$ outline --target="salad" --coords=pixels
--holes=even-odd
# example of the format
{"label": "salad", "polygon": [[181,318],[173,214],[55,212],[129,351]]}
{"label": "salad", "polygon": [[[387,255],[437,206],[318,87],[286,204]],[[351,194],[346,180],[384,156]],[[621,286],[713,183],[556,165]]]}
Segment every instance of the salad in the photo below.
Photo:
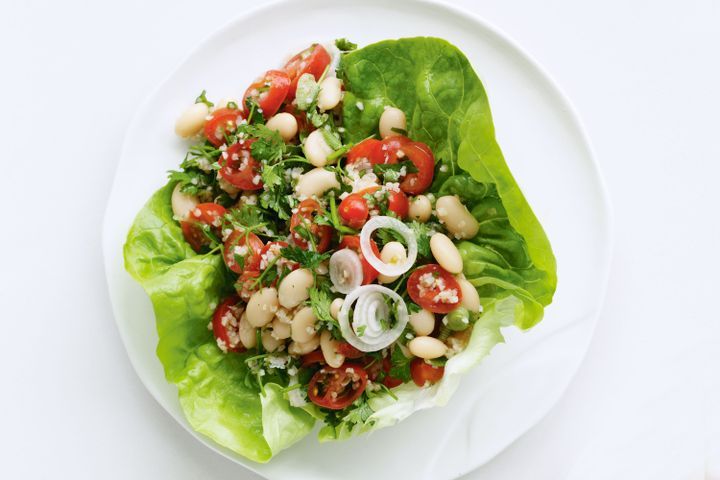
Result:
{"label": "salad", "polygon": [[153,304],[159,338],[157,353],[169,381],[177,385],[182,408],[191,426],[220,444],[252,460],[262,463],[307,435],[320,420],[319,440],[342,439],[398,422],[415,411],[447,403],[462,375],[503,340],[500,328],[515,325],[526,330],[540,321],[556,287],[555,261],[548,240],[511,175],[497,145],[484,88],[461,51],[436,37],[382,41],[360,49],[344,38],[329,45],[314,44],[291,58],[283,67],[266,71],[237,98],[212,99],[204,90],[176,121],[175,132],[186,141],[187,152],[178,169],[170,172],[168,184],[156,192],[134,220],[124,248],[126,270],[145,288]]}

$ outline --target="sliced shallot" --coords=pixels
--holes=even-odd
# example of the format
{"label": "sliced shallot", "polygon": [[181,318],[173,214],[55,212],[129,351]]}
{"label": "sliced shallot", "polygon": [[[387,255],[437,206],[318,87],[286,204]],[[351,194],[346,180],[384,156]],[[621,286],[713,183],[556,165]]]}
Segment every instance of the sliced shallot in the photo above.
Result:
{"label": "sliced shallot", "polygon": [[356,252],[346,248],[336,251],[331,257],[329,263],[329,274],[333,285],[339,293],[347,294],[362,284],[363,280],[363,270],[361,261]]}
{"label": "sliced shallot", "polygon": [[[395,276],[399,276],[406,272],[414,265],[417,254],[417,243],[414,234],[410,228],[401,221],[392,217],[386,216],[375,216],[365,223],[361,231],[360,238],[360,246],[365,259],[376,270],[381,274],[390,277]],[[370,242],[372,233],[376,230],[382,228],[386,228],[391,229],[399,233],[406,241],[408,250],[407,257],[403,263],[399,264],[395,264],[385,263],[373,253]]]}

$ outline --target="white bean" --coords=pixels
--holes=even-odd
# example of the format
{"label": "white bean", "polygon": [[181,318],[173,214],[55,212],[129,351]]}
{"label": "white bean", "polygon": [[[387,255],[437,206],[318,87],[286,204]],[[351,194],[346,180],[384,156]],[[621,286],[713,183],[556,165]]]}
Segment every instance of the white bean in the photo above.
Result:
{"label": "white bean", "polygon": [[[395,241],[391,241],[384,246],[381,252],[380,257],[383,262],[387,264],[402,264],[407,258],[407,254],[404,246],[399,242]],[[379,283],[387,284],[394,281],[400,276],[388,276],[380,274],[378,278]]]}
{"label": "white bean", "polygon": [[286,142],[292,140],[298,132],[298,124],[296,119],[292,114],[285,112],[281,112],[270,118],[266,123],[267,128],[271,130],[277,131]]}
{"label": "white bean", "polygon": [[300,176],[295,188],[298,195],[302,197],[311,197],[314,195],[320,197],[326,191],[335,188],[340,188],[340,184],[337,179],[335,173],[318,167]]}
{"label": "white bean", "polygon": [[289,309],[293,308],[309,298],[309,289],[313,286],[314,279],[312,274],[309,269],[301,268],[290,273],[283,279],[278,288],[278,297],[280,305]]}
{"label": "white bean", "polygon": [[441,233],[435,233],[430,239],[430,245],[431,251],[434,257],[440,265],[443,268],[449,272],[455,274],[461,273],[463,269],[463,261],[459,251],[450,238]]}
{"label": "white bean", "polygon": [[230,183],[222,177],[218,176],[218,184],[221,189],[228,193],[231,197],[235,198],[241,190]]}
{"label": "white bean", "polygon": [[278,293],[276,289],[271,287],[267,287],[253,293],[248,302],[246,310],[248,322],[255,327],[262,327],[269,323],[273,318],[278,308]]}
{"label": "white bean", "polygon": [[436,338],[427,336],[420,336],[413,339],[408,343],[408,347],[411,353],[416,356],[425,359],[434,359],[446,355],[447,347],[444,343]]}
{"label": "white bean", "polygon": [[317,320],[313,312],[312,307],[307,306],[297,311],[291,323],[291,337],[293,341],[301,343],[306,343],[316,335],[315,324]]}
{"label": "white bean", "polygon": [[461,305],[470,311],[476,313],[482,311],[479,294],[474,285],[464,278],[457,278],[458,284],[459,284],[462,296]]}
{"label": "white bean", "polygon": [[273,336],[272,332],[268,330],[264,330],[261,335],[261,339],[263,347],[266,351],[271,352],[277,351],[279,347],[284,344],[284,341]]}
{"label": "white bean", "polygon": [[338,368],[342,365],[345,359],[345,356],[338,352],[339,342],[333,339],[331,332],[327,330],[322,332],[320,339],[320,345],[322,353],[326,363],[331,367]]}
{"label": "white bean", "polygon": [[400,134],[392,129],[406,130],[406,117],[403,111],[394,107],[386,107],[379,120],[379,132],[382,138],[385,138],[394,135],[398,135]]}
{"label": "white bean", "polygon": [[432,211],[432,206],[428,197],[424,195],[418,195],[410,198],[408,214],[410,218],[418,221],[422,223],[426,222],[430,219]]}
{"label": "white bean", "polygon": [[298,342],[291,342],[288,351],[291,355],[303,355],[311,352],[318,348],[320,344],[320,339],[316,334],[310,341],[302,343]]}
{"label": "white bean", "polygon": [[433,331],[435,327],[435,317],[433,313],[424,309],[422,309],[409,315],[409,322],[418,336],[423,336],[430,335]]}
{"label": "white bean", "polygon": [[198,205],[199,201],[195,196],[184,193],[181,190],[181,185],[179,182],[173,190],[171,198],[171,203],[174,216],[180,219],[186,219],[190,212]]}
{"label": "white bean", "polygon": [[310,133],[303,144],[303,151],[306,157],[314,166],[319,167],[325,166],[328,162],[327,157],[334,151],[327,143],[321,130],[317,129]]}
{"label": "white bean", "polygon": [[247,314],[244,312],[241,316],[238,322],[238,332],[240,340],[243,346],[248,349],[255,348],[257,341],[256,331],[257,329],[250,324],[247,319]]}
{"label": "white bean", "polygon": [[337,320],[339,317],[339,313],[342,306],[344,302],[344,298],[337,298],[332,301],[332,302],[330,306],[330,313],[333,318]]}
{"label": "white bean", "polygon": [[291,327],[290,323],[287,323],[276,317],[271,323],[272,333],[273,337],[279,340],[283,340],[291,337]]}
{"label": "white bean", "polygon": [[436,203],[436,210],[438,218],[445,226],[449,232],[459,239],[466,239],[473,238],[477,233],[480,225],[456,196],[443,196],[438,199]]}
{"label": "white bean", "polygon": [[175,133],[181,137],[186,138],[193,136],[201,130],[209,113],[209,109],[205,103],[195,103],[182,112],[180,116],[177,119],[175,125]]}
{"label": "white bean", "polygon": [[317,106],[321,111],[325,111],[333,109],[340,103],[342,96],[341,82],[338,78],[332,77],[326,77],[320,84],[320,90],[317,99]]}

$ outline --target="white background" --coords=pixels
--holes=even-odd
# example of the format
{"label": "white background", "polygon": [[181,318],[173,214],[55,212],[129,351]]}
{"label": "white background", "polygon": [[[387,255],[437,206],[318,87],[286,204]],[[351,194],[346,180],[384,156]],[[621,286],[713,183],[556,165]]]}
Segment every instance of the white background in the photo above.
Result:
{"label": "white background", "polygon": [[[573,101],[590,134],[614,204],[616,243],[607,301],[587,357],[566,394],[546,418],[492,462],[468,476],[474,479],[720,479],[720,314],[716,305],[720,292],[720,60],[720,3],[709,1],[504,2],[458,2],[503,29],[543,65]],[[105,4],[75,0],[70,2],[2,2],[0,9],[0,139],[2,226],[0,232],[0,369],[0,478],[152,478],[195,479],[258,478],[199,444],[156,404],[133,373],[112,319],[101,260],[100,225],[125,129],[136,107],[203,37],[258,1],[128,1]]]}

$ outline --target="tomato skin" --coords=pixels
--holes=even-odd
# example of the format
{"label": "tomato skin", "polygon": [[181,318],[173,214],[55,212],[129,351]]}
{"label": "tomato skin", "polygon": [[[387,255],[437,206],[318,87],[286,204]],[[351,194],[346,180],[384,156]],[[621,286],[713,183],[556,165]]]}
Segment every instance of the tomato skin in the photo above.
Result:
{"label": "tomato skin", "polygon": [[400,189],[409,194],[415,195],[420,194],[427,190],[433,182],[435,161],[430,149],[426,145],[419,142],[414,142],[403,147],[403,151],[408,158],[414,165],[419,172],[407,174],[400,184]]}
{"label": "tomato skin", "polygon": [[241,120],[245,118],[243,111],[237,109],[221,108],[212,112],[204,127],[204,133],[209,142],[215,146],[218,147],[225,143],[224,133],[233,131]]}
{"label": "tomato skin", "polygon": [[[243,100],[243,105],[247,105],[247,99],[252,98],[256,100],[263,115],[266,119],[274,115],[278,110],[283,102],[286,98],[290,88],[291,81],[288,75],[285,71],[277,70],[269,70],[260,78],[249,86],[244,95]],[[260,91],[263,89],[268,89],[265,91]]]}
{"label": "tomato skin", "polygon": [[[240,230],[234,230],[227,239],[224,244],[224,250],[223,254],[225,262],[229,269],[234,272],[239,274],[246,270],[251,271],[259,270],[261,257],[260,256],[261,252],[265,245],[259,237],[253,233],[246,233]],[[245,263],[241,266],[235,260],[234,247],[247,246],[247,252],[243,257]]]}
{"label": "tomato skin", "polygon": [[248,301],[252,294],[260,289],[260,284],[254,285],[257,279],[260,275],[260,271],[245,270],[238,278],[234,286],[238,294],[243,301]]}
{"label": "tomato skin", "polygon": [[290,222],[291,237],[296,245],[302,248],[307,248],[310,244],[300,234],[295,231],[296,227],[303,225],[307,227],[316,240],[316,247],[318,252],[321,253],[327,250],[330,244],[333,229],[328,225],[318,225],[312,222],[315,213],[322,213],[322,208],[318,202],[312,199],[305,199],[298,206],[298,211],[292,215]]}
{"label": "tomato skin", "polygon": [[424,387],[428,383],[431,385],[439,381],[444,376],[444,367],[436,367],[427,363],[422,358],[416,358],[411,361],[410,368],[411,376],[415,384],[419,387]]}
{"label": "tomato skin", "polygon": [[319,406],[333,410],[340,410],[348,406],[361,396],[367,385],[368,375],[364,368],[358,364],[346,363],[339,368],[326,366],[317,371],[311,379],[308,386],[308,396],[311,401]]}
{"label": "tomato skin", "polygon": [[342,354],[345,358],[352,359],[357,359],[362,357],[366,354],[359,350],[350,344],[346,342],[339,342],[337,349],[338,353]]}
{"label": "tomato skin", "polygon": [[385,375],[382,384],[389,388],[393,388],[403,384],[403,381],[394,377],[390,376],[390,371],[392,366],[391,361],[389,357],[385,357],[383,360],[383,368]]}
{"label": "tomato skin", "polygon": [[363,159],[366,159],[373,165],[384,163],[383,142],[373,138],[363,140],[363,141],[353,146],[348,153],[346,163],[349,165],[357,162]]}
{"label": "tomato skin", "polygon": [[306,354],[301,357],[301,367],[307,367],[318,363],[325,364],[325,360],[321,350],[318,349]]}
{"label": "tomato skin", "polygon": [[251,156],[251,146],[257,140],[253,139],[247,139],[229,146],[225,152],[223,152],[219,160],[220,169],[219,174],[220,176],[234,186],[242,190],[253,191],[263,189],[263,182],[258,178],[261,173],[261,164]]}
{"label": "tomato skin", "polygon": [[215,203],[201,203],[189,212],[188,219],[180,222],[181,228],[185,239],[196,252],[200,252],[204,246],[209,245],[210,241],[205,235],[202,230],[197,224],[199,223],[209,225],[212,227],[213,232],[219,235],[223,215],[226,213],[226,209],[220,205]]}
{"label": "tomato skin", "polygon": [[360,229],[366,223],[369,213],[369,209],[366,200],[358,193],[348,195],[345,199],[343,199],[338,207],[338,213],[343,223],[351,228]]}
{"label": "tomato skin", "polygon": [[331,59],[329,54],[323,46],[318,44],[314,44],[292,57],[286,64],[284,69],[291,81],[287,97],[288,102],[295,98],[298,79],[305,73],[311,73],[316,80],[321,76],[325,69],[330,63]]}
{"label": "tomato skin", "polygon": [[[348,248],[357,252],[361,261],[363,269],[363,286],[371,283],[378,277],[379,272],[367,262],[361,249],[360,244],[359,236],[346,236],[341,240],[339,248]],[[380,253],[376,243],[371,238],[370,242],[371,248],[376,257],[380,258]]]}
{"label": "tomato skin", "polygon": [[224,343],[228,351],[237,352],[241,352],[245,350],[244,346],[240,342],[235,335],[236,342],[231,341],[227,326],[223,325],[223,319],[229,311],[237,323],[239,321],[239,317],[232,309],[240,302],[240,298],[236,295],[231,295],[222,301],[215,310],[212,319],[212,327],[213,333],[216,339]]}
{"label": "tomato skin", "polygon": [[409,201],[407,196],[403,192],[399,192],[391,191],[388,196],[388,209],[396,214],[400,219],[404,219],[408,216],[409,208]]}
{"label": "tomato skin", "polygon": [[[407,283],[407,291],[412,300],[423,308],[434,313],[448,313],[458,307],[462,300],[462,293],[459,285],[454,276],[436,264],[430,264],[417,268],[409,277]],[[455,289],[457,297],[457,302],[447,303],[434,301],[434,297],[439,294],[442,290],[449,290]],[[442,280],[444,287],[443,289],[435,285],[423,287],[424,292],[421,292],[420,285],[420,277],[429,273],[437,280]]]}

